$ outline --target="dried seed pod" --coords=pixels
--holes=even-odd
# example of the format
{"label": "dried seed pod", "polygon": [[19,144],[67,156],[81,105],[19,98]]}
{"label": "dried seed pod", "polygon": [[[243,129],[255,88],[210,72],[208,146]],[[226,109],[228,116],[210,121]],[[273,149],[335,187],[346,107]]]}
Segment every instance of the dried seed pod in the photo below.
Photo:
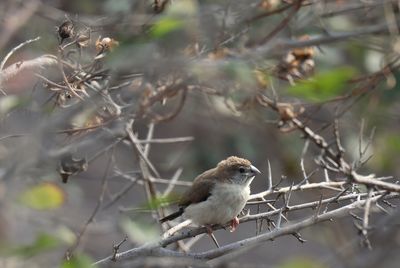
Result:
{"label": "dried seed pod", "polygon": [[153,9],[156,14],[158,14],[164,11],[165,8],[169,2],[169,0],[154,0],[153,5]]}
{"label": "dried seed pod", "polygon": [[[287,53],[279,64],[277,68],[278,75],[286,78],[290,81],[294,79],[301,79],[305,78],[309,76],[313,73],[315,65],[314,59],[315,51],[315,47],[305,47],[301,48],[298,48],[291,50]],[[299,38],[300,41],[309,40],[309,36],[305,35]]]}
{"label": "dried seed pod", "polygon": [[67,20],[60,25],[57,30],[60,38],[60,43],[61,45],[64,40],[64,39],[71,38],[74,34],[74,26],[72,22],[72,21]]}
{"label": "dried seed pod", "polygon": [[58,171],[62,179],[62,183],[67,183],[70,176],[75,175],[79,173],[87,170],[88,166],[87,160],[84,158],[79,158],[77,159],[73,158],[72,154],[70,153],[66,153],[60,160],[59,164],[59,168]]}
{"label": "dried seed pod", "polygon": [[120,44],[119,43],[119,42],[112,38],[107,37],[103,38],[99,37],[96,42],[95,46],[98,53],[99,54],[109,51],[111,51]]}

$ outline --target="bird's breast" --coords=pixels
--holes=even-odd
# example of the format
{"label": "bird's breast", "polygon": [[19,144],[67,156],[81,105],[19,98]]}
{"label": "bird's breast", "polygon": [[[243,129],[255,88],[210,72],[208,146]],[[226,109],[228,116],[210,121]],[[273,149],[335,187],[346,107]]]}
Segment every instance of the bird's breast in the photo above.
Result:
{"label": "bird's breast", "polygon": [[239,207],[243,208],[249,197],[250,193],[250,188],[244,185],[224,183],[225,184],[218,184],[213,188],[211,197],[213,198],[216,203],[226,206],[233,209]]}
{"label": "bird's breast", "polygon": [[208,224],[225,224],[237,216],[244,207],[250,195],[250,189],[248,185],[244,185],[225,183],[219,183],[214,186],[208,199],[202,202],[188,206],[185,210],[185,217],[192,219],[196,223],[201,225]]}

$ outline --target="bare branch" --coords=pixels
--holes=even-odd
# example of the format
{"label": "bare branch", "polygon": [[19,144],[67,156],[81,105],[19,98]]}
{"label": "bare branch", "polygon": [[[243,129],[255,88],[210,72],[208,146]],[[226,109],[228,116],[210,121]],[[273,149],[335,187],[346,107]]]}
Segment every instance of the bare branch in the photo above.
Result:
{"label": "bare branch", "polygon": [[[341,187],[347,183],[348,182],[342,181],[338,181],[340,182],[328,182],[312,183],[301,185],[295,185],[292,187],[292,191],[296,191],[301,190],[299,191],[310,189],[332,189],[329,187]],[[289,192],[291,187],[284,187],[274,190],[269,190],[255,194],[251,195],[249,200],[252,200],[264,197],[272,194],[276,194]]]}
{"label": "bare branch", "polygon": [[354,171],[351,174],[352,178],[355,183],[362,184],[371,187],[378,187],[376,188],[387,190],[387,191],[400,193],[400,185],[386,182],[376,179],[374,175],[363,176],[358,174]]}

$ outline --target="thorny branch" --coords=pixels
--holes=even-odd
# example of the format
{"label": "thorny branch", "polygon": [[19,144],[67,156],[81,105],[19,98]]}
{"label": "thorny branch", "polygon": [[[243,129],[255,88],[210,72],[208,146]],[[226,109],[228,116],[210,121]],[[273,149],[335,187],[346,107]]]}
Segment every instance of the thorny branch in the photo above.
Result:
{"label": "thorny branch", "polygon": [[[129,259],[136,257],[145,256],[149,254],[156,256],[185,257],[190,257],[195,259],[212,260],[236,250],[244,251],[251,249],[251,247],[263,242],[274,239],[283,235],[287,235],[313,225],[319,222],[334,220],[347,215],[351,211],[360,207],[366,204],[367,200],[360,200],[347,205],[320,215],[316,215],[274,230],[270,232],[266,232],[257,236],[245,239],[228,244],[216,249],[211,250],[198,253],[182,253],[166,249],[164,247],[169,244],[180,240],[198,235],[206,232],[206,228],[200,228],[189,231],[182,234],[170,237],[154,244],[149,244],[120,253],[115,256],[116,260]],[[93,264],[101,264],[109,262],[112,256],[102,259]],[[375,202],[382,196],[380,195],[371,198],[371,202]],[[399,195],[398,194],[394,194],[393,198]]]}

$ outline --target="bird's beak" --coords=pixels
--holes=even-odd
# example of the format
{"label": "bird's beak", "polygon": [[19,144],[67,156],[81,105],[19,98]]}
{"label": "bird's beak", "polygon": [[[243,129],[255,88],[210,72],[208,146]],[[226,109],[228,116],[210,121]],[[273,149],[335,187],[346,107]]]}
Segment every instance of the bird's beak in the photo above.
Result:
{"label": "bird's beak", "polygon": [[255,166],[251,165],[250,167],[250,171],[251,170],[253,174],[261,174],[261,173]]}

